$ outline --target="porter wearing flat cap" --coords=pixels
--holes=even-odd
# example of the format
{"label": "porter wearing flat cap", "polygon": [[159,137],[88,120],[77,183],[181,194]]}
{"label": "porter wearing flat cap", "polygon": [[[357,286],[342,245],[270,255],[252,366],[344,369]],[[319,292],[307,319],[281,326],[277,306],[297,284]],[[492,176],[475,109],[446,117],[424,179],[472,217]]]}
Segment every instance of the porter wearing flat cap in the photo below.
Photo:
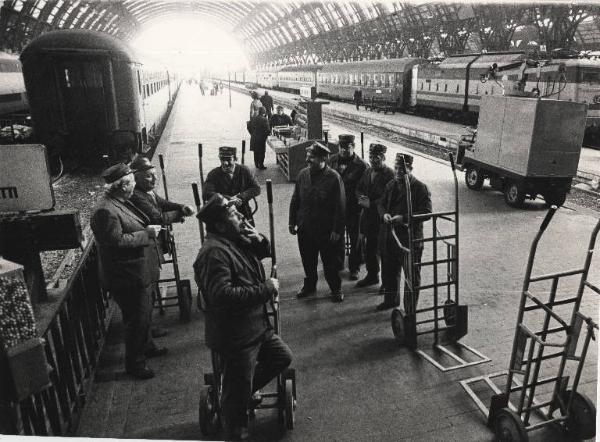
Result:
{"label": "porter wearing flat cap", "polygon": [[367,272],[366,276],[356,283],[356,287],[365,287],[378,284],[380,271],[378,245],[378,238],[380,227],[380,220],[378,210],[378,205],[383,195],[386,186],[394,177],[394,170],[385,164],[387,146],[377,143],[372,143],[369,147],[369,158],[370,166],[363,174],[356,188],[356,195],[359,205],[363,211],[361,219],[360,233],[365,241],[365,264]]}
{"label": "porter wearing flat cap", "polygon": [[125,367],[128,374],[141,379],[147,379],[154,376],[153,371],[146,366],[146,354],[151,354],[157,350],[149,335],[152,283],[158,279],[159,261],[156,240],[157,228],[149,225],[149,218],[129,201],[134,189],[135,182],[131,169],[124,164],[118,164],[106,169],[102,175],[106,182],[106,191],[94,208],[90,223],[98,247],[101,283],[120,307],[125,325],[125,344],[126,348]]}
{"label": "porter wearing flat cap", "polygon": [[207,236],[194,263],[196,281],[206,304],[205,325],[205,342],[208,347],[219,354],[223,363],[224,373],[222,397],[222,415],[226,440],[242,438],[247,432],[247,414],[252,394],[266,385],[291,363],[292,352],[279,336],[275,334],[267,314],[266,304],[277,295],[279,284],[276,279],[267,278],[261,260],[270,255],[270,243],[264,236],[243,222],[235,207],[219,194],[214,194],[199,212],[198,218],[206,224]]}
{"label": "porter wearing flat cap", "polygon": [[291,234],[298,234],[298,244],[305,274],[304,284],[296,296],[300,298],[316,293],[318,257],[320,253],[325,276],[331,292],[331,297],[334,302],[344,301],[339,273],[341,269],[344,244],[345,194],[343,182],[339,174],[325,163],[330,151],[328,147],[316,141],[307,150],[307,162],[310,166],[301,170],[298,174],[289,210],[289,230]]}
{"label": "porter wearing flat cap", "polygon": [[252,211],[249,204],[249,201],[259,195],[261,191],[259,185],[249,168],[236,162],[236,147],[223,146],[219,148],[219,158],[222,165],[214,169],[209,172],[206,178],[203,189],[203,197],[206,202],[213,194],[217,193],[221,194],[234,203],[238,211],[240,211],[249,222],[253,223]]}
{"label": "porter wearing flat cap", "polygon": [[[339,173],[344,184],[346,199],[345,230],[349,237],[350,241],[350,250],[348,266],[350,273],[349,280],[357,280],[361,261],[357,244],[359,229],[358,230],[359,215],[361,210],[355,193],[357,185],[367,167],[366,163],[354,152],[354,135],[343,134],[339,136],[339,153],[335,154],[330,157],[330,166]],[[342,253],[342,267],[345,257]]]}
{"label": "porter wearing flat cap", "polygon": [[[382,310],[398,306],[400,302],[398,290],[398,276],[403,267],[403,253],[396,243],[391,234],[392,227],[404,247],[410,247],[408,240],[408,230],[406,225],[408,210],[405,182],[405,175],[409,175],[411,205],[413,215],[419,215],[432,213],[431,195],[426,185],[412,175],[413,165],[413,156],[406,154],[398,153],[396,157],[396,171],[395,178],[387,184],[378,206],[379,213],[383,224],[380,228],[379,244],[382,266],[382,275],[384,290],[384,300],[376,309]],[[423,223],[428,218],[421,218],[417,221],[412,221],[412,229],[413,239],[423,239]],[[423,242],[413,242],[413,263],[420,264],[423,251]],[[420,285],[420,266],[415,264],[413,276],[413,283],[416,288]],[[407,296],[405,296],[405,309],[409,310],[407,306]],[[415,295],[418,300],[418,289]],[[406,167],[402,167],[402,159]],[[405,289],[405,295],[409,292]]]}

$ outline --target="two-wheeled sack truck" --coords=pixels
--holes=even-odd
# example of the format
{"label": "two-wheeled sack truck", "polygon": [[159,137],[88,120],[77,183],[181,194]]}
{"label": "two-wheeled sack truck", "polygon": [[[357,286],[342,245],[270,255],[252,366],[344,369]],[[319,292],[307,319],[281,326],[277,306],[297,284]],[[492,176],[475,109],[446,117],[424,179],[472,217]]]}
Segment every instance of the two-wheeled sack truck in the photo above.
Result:
{"label": "two-wheeled sack truck", "polygon": [[[204,386],[200,393],[199,406],[199,423],[202,434],[206,436],[215,436],[221,428],[221,406],[223,375],[223,367],[221,359],[217,352],[211,351],[212,372],[204,374]],[[284,428],[289,430],[293,429],[295,424],[296,394],[296,376],[294,368],[287,368],[277,376],[275,391],[261,393],[262,402],[247,411],[250,418],[254,418],[256,410],[277,409],[279,422]],[[271,180],[267,178],[266,182],[269,211],[272,267],[270,276],[276,279],[277,273],[273,207],[272,184]],[[279,310],[279,299],[277,297],[267,304],[267,315],[272,320],[275,333],[281,334]],[[209,308],[204,300],[203,305],[205,309]]]}
{"label": "two-wheeled sack truck", "polygon": [[[549,274],[532,276],[532,270],[539,241],[557,210],[556,206],[551,206],[535,237],[530,250],[518,313],[515,333],[508,371],[495,373],[464,380],[460,383],[487,418],[487,423],[501,441],[528,441],[528,432],[550,425],[560,426],[571,440],[589,439],[595,436],[596,408],[590,399],[577,391],[589,345],[599,327],[594,321],[579,311],[586,288],[600,295],[600,288],[591,283],[588,278],[597,236],[600,229],[599,219],[591,235],[583,267]],[[488,409],[471,385],[484,382],[494,394]],[[568,277],[580,277],[576,295],[558,294],[558,287],[566,285]],[[550,395],[548,400],[537,400],[538,389],[547,389],[541,393]],[[566,319],[558,313],[564,310],[570,306],[570,318]],[[503,389],[493,380],[506,377],[506,382]]]}
{"label": "two-wheeled sack truck", "polygon": [[[404,309],[397,307],[392,311],[391,320],[392,330],[398,343],[414,350],[440,370],[445,371],[453,370],[486,362],[491,360],[475,349],[459,341],[468,332],[468,306],[460,304],[459,293],[459,215],[458,184],[453,155],[449,156],[454,181],[454,210],[415,215],[412,208],[410,178],[408,174],[404,174],[404,184],[408,211],[404,224],[408,234],[407,244],[402,244],[393,228],[390,227],[393,239],[402,253],[404,276]],[[433,335],[433,347],[439,354],[440,358],[435,358],[422,350],[416,350],[419,345],[418,338],[424,335]],[[432,235],[414,239],[413,225],[431,219]],[[416,250],[427,244],[432,244],[432,258],[418,263],[415,259]],[[422,272],[426,269],[430,269],[431,281],[424,282],[415,276],[417,271]],[[424,291],[432,292],[431,302],[425,296]],[[440,360],[449,358],[451,364],[444,365]],[[423,304],[429,304],[419,308],[417,302],[420,297]],[[454,352],[451,347],[458,347],[460,351]],[[469,360],[462,356],[469,353]],[[402,160],[401,167],[407,168]],[[397,289],[401,290],[400,280]],[[442,233],[440,228],[447,232]]]}
{"label": "two-wheeled sack truck", "polygon": [[[192,302],[191,289],[191,284],[189,279],[181,279],[175,240],[173,232],[172,224],[166,224],[166,230],[161,231],[166,235],[165,242],[167,249],[167,253],[171,257],[162,261],[162,264],[171,264],[173,269],[173,276],[159,279],[158,283],[159,289],[155,303],[161,315],[165,314],[165,308],[175,306],[179,306],[180,315],[180,319],[184,321],[191,321],[191,306]],[[164,164],[163,154],[159,154],[159,162],[161,170],[165,200],[169,200],[166,174]],[[169,294],[170,283],[175,283],[174,289],[176,293],[172,295]]]}

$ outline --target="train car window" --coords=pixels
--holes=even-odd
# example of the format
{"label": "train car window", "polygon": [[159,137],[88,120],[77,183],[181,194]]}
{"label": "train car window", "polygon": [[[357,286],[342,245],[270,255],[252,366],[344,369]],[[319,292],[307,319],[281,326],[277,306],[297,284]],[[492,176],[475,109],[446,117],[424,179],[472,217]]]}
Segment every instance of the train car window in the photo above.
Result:
{"label": "train car window", "polygon": [[600,73],[598,72],[583,72],[583,76],[582,81],[585,83],[596,84],[600,84]]}
{"label": "train car window", "polygon": [[136,69],[138,85],[138,90],[140,95],[142,95],[142,85],[140,76],[140,72],[139,69]]}
{"label": "train car window", "polygon": [[421,82],[420,85],[420,90],[423,90],[423,82]]}
{"label": "train car window", "polygon": [[447,82],[444,86],[444,92],[448,92],[448,87]]}
{"label": "train car window", "polygon": [[460,91],[460,85],[457,84],[456,89],[456,93],[459,93]]}

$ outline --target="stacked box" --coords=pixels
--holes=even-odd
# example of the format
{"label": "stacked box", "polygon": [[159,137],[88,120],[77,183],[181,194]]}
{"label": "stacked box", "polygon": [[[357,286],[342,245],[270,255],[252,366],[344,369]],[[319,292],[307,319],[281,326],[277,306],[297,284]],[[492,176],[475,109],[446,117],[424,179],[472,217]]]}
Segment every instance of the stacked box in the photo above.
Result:
{"label": "stacked box", "polygon": [[23,267],[19,265],[0,258],[0,340],[3,344],[5,351],[22,343],[37,336],[34,314],[30,298],[24,278]]}

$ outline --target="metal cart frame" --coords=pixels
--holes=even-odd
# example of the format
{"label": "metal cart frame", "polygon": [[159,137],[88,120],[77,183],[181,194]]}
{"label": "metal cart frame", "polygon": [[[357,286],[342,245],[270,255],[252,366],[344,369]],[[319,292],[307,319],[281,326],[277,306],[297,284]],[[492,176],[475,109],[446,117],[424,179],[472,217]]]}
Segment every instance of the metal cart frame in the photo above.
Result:
{"label": "metal cart frame", "polygon": [[[412,349],[442,371],[450,371],[487,362],[491,360],[473,348],[458,341],[468,333],[468,307],[459,303],[459,214],[458,183],[453,156],[450,153],[449,157],[454,180],[455,209],[451,211],[436,212],[429,214],[413,214],[409,174],[404,175],[408,212],[405,224],[408,232],[408,245],[404,247],[392,227],[391,231],[395,242],[403,253],[403,265],[405,281],[404,290],[404,309],[397,307],[392,311],[391,322],[393,333],[399,343]],[[454,364],[446,366],[423,351],[418,349],[418,336],[434,334],[434,349],[453,360]],[[412,226],[417,222],[422,222],[428,219],[432,220],[432,236],[419,239],[414,238]],[[433,274],[433,283],[416,286],[414,276],[417,266],[421,269],[432,266]],[[414,260],[416,246],[431,242],[433,247],[431,260],[418,263]],[[433,307],[417,308],[418,297],[417,291],[433,289]],[[450,349],[447,344],[456,345],[474,357],[472,361],[467,361]],[[442,221],[453,225],[452,233],[443,236],[438,228]],[[446,264],[446,279],[441,281],[438,266]],[[446,247],[445,254],[438,249],[441,241]],[[442,305],[443,290],[445,286],[445,299]],[[434,327],[423,329],[430,324]],[[400,280],[397,289],[401,290]]]}
{"label": "metal cart frame", "polygon": [[[158,308],[161,315],[165,315],[165,308],[169,307],[178,306],[180,313],[180,319],[184,321],[191,321],[191,305],[192,301],[190,280],[186,279],[181,279],[181,275],[179,269],[177,252],[175,240],[173,232],[172,224],[165,224],[166,230],[169,259],[166,259],[162,264],[172,264],[174,277],[158,279],[158,292],[156,298],[155,307]],[[161,170],[165,199],[169,200],[166,174],[163,155],[159,153],[159,162]],[[168,283],[175,282],[175,287],[176,293],[173,297],[168,295]]]}
{"label": "metal cart frame", "polygon": [[[587,439],[595,436],[596,406],[584,395],[577,391],[591,338],[595,340],[594,331],[598,326],[592,319],[580,313],[579,309],[586,288],[600,295],[600,289],[587,280],[597,237],[600,227],[600,219],[592,231],[583,267],[545,275],[531,276],[538,243],[557,210],[557,206],[552,206],[545,217],[531,246],[517,318],[515,334],[508,371],[462,380],[461,384],[488,419],[488,424],[501,440],[528,441],[528,432],[553,424],[559,424],[568,435],[576,439]],[[556,299],[560,279],[580,275],[579,287],[575,296]],[[472,383],[484,381],[494,393],[489,410],[471,388]],[[530,285],[539,282],[551,282],[547,301],[541,300],[530,291]],[[525,322],[526,314],[532,312],[543,315],[543,322],[540,330],[532,330]],[[539,385],[553,385],[550,400],[540,402],[536,398],[536,390]],[[558,368],[555,376],[540,377],[544,365],[549,365],[549,361],[558,361]],[[572,305],[572,313],[568,323],[555,312],[554,307]],[[566,373],[566,361],[574,361],[576,365],[573,380],[569,385],[570,378]],[[502,391],[492,379],[507,376],[506,385]],[[579,354],[576,348],[585,323],[585,335]],[[553,351],[545,354],[546,348]],[[516,406],[510,399],[516,399]],[[538,420],[532,423],[532,417]]]}

